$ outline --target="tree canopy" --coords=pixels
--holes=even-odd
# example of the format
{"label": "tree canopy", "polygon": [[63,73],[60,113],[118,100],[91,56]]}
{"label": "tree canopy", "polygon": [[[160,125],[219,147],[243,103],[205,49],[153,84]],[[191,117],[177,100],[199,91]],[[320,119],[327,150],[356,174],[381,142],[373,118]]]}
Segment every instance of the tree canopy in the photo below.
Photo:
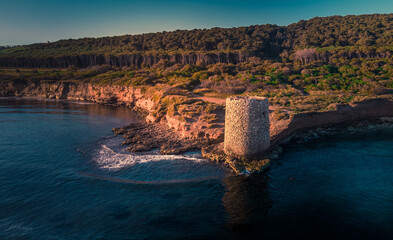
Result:
{"label": "tree canopy", "polygon": [[86,54],[114,55],[131,54],[174,54],[194,52],[230,52],[239,51],[247,53],[251,56],[255,56],[263,58],[274,58],[293,53],[297,50],[307,48],[324,48],[361,47],[365,48],[370,47],[385,49],[391,49],[393,45],[393,14],[373,14],[371,15],[318,17],[308,20],[303,20],[287,26],[280,26],[268,24],[264,25],[256,25],[245,27],[184,30],[178,30],[170,32],[165,32],[109,37],[60,40],[55,42],[34,44],[9,48],[0,48],[0,57],[6,57],[13,58],[17,57],[36,58],[71,56]]}

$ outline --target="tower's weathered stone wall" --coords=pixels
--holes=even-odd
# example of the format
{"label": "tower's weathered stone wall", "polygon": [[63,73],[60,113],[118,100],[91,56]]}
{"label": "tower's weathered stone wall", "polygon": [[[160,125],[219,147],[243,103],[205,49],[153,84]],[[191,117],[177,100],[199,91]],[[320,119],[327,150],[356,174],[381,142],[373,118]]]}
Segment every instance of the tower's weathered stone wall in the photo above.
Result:
{"label": "tower's weathered stone wall", "polygon": [[226,154],[240,157],[251,158],[255,157],[265,152],[270,146],[269,117],[268,99],[263,97],[231,97],[226,100],[225,131],[224,149]]}

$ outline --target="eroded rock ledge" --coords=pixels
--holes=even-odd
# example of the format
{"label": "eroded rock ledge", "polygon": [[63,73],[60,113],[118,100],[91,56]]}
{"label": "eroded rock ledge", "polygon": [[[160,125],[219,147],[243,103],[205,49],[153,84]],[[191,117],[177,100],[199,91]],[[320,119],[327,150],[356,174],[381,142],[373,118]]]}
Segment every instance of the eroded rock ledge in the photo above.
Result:
{"label": "eroded rock ledge", "polygon": [[97,85],[67,81],[58,82],[44,81],[35,82],[18,80],[19,81],[0,81],[0,96],[37,97],[42,98],[57,99],[89,101],[104,104],[128,107],[144,114],[148,122],[165,126],[172,129],[182,137],[197,140],[203,140],[212,143],[222,142],[224,137],[224,115],[221,106],[211,103],[207,103],[192,96],[185,90],[164,86],[146,87],[110,86]]}
{"label": "eroded rock ledge", "polygon": [[361,101],[346,105],[337,105],[333,111],[314,112],[297,114],[288,119],[277,121],[271,118],[270,133],[271,131],[271,143],[273,146],[284,142],[294,134],[298,132],[319,127],[327,127],[339,124],[348,125],[351,123],[366,120],[370,121],[377,120],[383,117],[393,117],[393,100],[391,95],[387,95],[385,96],[378,96],[378,98]]}
{"label": "eroded rock ledge", "polygon": [[[223,154],[224,126],[224,107],[195,98],[185,90],[180,92],[176,89],[164,88],[159,90],[120,86],[101,86],[83,83],[70,82],[26,81],[0,81],[0,96],[5,97],[13,96],[26,97],[35,97],[57,99],[80,100],[129,107],[143,112],[148,123],[132,124],[123,128],[115,129],[115,133],[121,135],[125,138],[124,145],[130,145],[129,151],[142,151],[154,148],[159,148],[163,154],[174,154],[197,148],[202,150],[204,157],[226,164],[237,172],[247,171],[252,172],[262,170],[269,164],[269,156],[263,156],[259,159],[249,160],[231,158]],[[335,110],[295,114],[286,119],[277,120],[274,116],[274,111],[270,111],[270,119],[271,155],[274,159],[282,150],[279,145],[287,142],[299,133],[312,129],[328,129],[333,125],[342,125],[346,126],[352,123],[365,120],[371,121],[385,117],[393,117],[393,100],[392,95],[381,95],[374,98],[346,105],[336,105]]]}
{"label": "eroded rock ledge", "polygon": [[393,128],[393,100],[391,95],[385,95],[374,99],[370,99],[346,105],[337,105],[336,110],[330,111],[304,113],[292,115],[289,119],[277,120],[274,118],[274,114],[270,113],[270,132],[271,144],[270,153],[265,156],[260,156],[259,159],[235,159],[225,155],[223,144],[212,145],[202,150],[204,157],[225,163],[237,172],[257,172],[262,171],[268,167],[271,160],[277,159],[283,151],[282,145],[292,141],[304,141],[329,135],[330,134],[344,133],[348,132],[353,134],[371,130]]}
{"label": "eroded rock ledge", "polygon": [[121,128],[114,128],[113,131],[116,135],[120,135],[124,138],[123,145],[129,146],[127,149],[131,152],[138,152],[147,151],[153,149],[160,149],[160,154],[177,154],[186,152],[195,149],[200,149],[204,146],[208,146],[208,141],[205,139],[197,139],[197,140],[190,138],[181,136],[175,131],[162,125],[154,123],[148,123],[133,123]]}

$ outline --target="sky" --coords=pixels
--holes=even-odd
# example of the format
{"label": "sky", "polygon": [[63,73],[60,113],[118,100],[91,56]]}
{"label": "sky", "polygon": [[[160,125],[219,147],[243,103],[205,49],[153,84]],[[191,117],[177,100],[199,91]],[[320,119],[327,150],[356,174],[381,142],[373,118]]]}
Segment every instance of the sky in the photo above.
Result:
{"label": "sky", "polygon": [[393,13],[393,0],[261,0],[166,0],[145,0],[141,1],[127,0],[4,0],[0,0],[0,46],[9,45],[17,45],[73,38],[109,36],[187,29],[221,27],[233,27],[263,24],[267,23],[281,25],[287,25],[303,19],[308,19],[318,16],[370,14],[371,13]]}

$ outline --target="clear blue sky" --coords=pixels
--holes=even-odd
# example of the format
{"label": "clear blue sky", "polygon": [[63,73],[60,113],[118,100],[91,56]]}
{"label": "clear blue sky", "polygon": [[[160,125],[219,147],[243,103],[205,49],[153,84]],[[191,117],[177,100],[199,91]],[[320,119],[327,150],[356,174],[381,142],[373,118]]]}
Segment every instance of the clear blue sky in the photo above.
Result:
{"label": "clear blue sky", "polygon": [[166,1],[154,0],[135,1],[131,0],[36,0],[0,0],[0,45],[10,45],[52,41],[71,38],[108,36],[185,29],[220,27],[234,27],[270,23],[280,25],[286,25],[304,19],[309,19],[316,16],[380,13],[393,13],[393,0],[258,0],[170,0]]}

